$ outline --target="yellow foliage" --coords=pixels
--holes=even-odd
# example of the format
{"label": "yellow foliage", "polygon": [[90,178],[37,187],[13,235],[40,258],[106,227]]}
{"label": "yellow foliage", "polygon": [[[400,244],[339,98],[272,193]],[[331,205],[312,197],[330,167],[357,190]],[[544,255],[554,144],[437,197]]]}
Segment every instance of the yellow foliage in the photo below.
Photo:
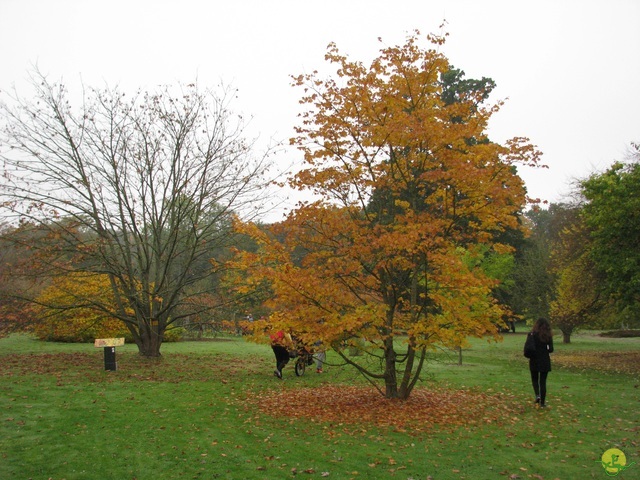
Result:
{"label": "yellow foliage", "polygon": [[560,241],[554,248],[552,255],[557,279],[555,297],[550,304],[550,314],[554,324],[564,331],[570,332],[579,327],[588,324],[601,304],[600,291],[598,274],[589,255],[588,244],[589,235],[587,229],[577,218],[572,224],[564,228],[560,237]]}
{"label": "yellow foliage", "polygon": [[50,286],[43,291],[37,300],[38,304],[37,313],[40,319],[35,327],[34,332],[38,338],[59,341],[92,341],[96,338],[131,337],[124,323],[101,310],[99,304],[105,305],[113,302],[109,280],[106,275],[81,273],[75,272],[62,277],[57,277]]}

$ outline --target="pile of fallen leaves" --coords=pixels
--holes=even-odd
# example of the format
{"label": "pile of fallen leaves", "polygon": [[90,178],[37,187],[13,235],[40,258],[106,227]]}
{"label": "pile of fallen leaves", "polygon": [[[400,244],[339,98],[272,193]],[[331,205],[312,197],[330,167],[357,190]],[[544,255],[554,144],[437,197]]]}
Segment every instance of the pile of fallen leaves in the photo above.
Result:
{"label": "pile of fallen leaves", "polygon": [[398,400],[388,399],[372,388],[359,386],[331,385],[324,385],[316,388],[304,388],[273,390],[263,392],[248,400],[256,403],[262,412],[279,418],[295,420],[301,418],[307,419],[313,422],[325,422],[328,426],[328,433],[337,428],[344,432],[356,432],[369,426],[382,427],[391,427],[401,432],[417,433],[429,430],[436,426],[440,429],[496,423],[518,423],[517,415],[522,412],[521,402],[508,393],[490,393],[468,390],[426,389],[414,390],[408,400]]}
{"label": "pile of fallen leaves", "polygon": [[570,368],[582,370],[595,370],[610,373],[619,373],[635,375],[640,374],[640,351],[616,352],[593,352],[553,353],[553,363],[566,368]]}

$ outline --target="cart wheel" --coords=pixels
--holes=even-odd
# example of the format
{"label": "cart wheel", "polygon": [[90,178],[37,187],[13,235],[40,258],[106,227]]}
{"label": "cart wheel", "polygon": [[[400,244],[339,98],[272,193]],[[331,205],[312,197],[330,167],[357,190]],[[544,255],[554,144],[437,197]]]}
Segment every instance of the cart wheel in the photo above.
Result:
{"label": "cart wheel", "polygon": [[296,376],[301,376],[304,374],[305,370],[305,362],[302,356],[301,355],[296,362],[295,367],[295,372]]}

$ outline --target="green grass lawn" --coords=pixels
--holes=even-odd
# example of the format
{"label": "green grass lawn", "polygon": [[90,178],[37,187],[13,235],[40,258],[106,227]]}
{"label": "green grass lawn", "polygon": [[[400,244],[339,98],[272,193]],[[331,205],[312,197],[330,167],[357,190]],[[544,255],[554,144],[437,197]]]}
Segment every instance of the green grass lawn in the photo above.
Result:
{"label": "green grass lawn", "polygon": [[[467,405],[453,423],[424,415],[415,422],[432,428],[393,427],[336,414],[329,422],[312,415],[284,414],[303,391],[317,396],[308,404],[310,412],[332,407],[326,394],[366,383],[352,370],[336,366],[337,358],[329,352],[326,373],[318,375],[312,370],[298,378],[287,365],[284,382],[273,377],[273,356],[269,346],[246,343],[241,337],[222,341],[165,344],[161,361],[140,359],[133,344],[117,348],[118,372],[104,372],[102,350],[89,345],[41,343],[19,335],[0,340],[0,479],[246,479],[326,478],[333,479],[584,479],[608,477],[599,462],[604,451],[615,447],[625,452],[629,468],[616,477],[623,479],[640,478],[640,338],[606,339],[587,333],[574,336],[570,345],[557,344],[548,385],[548,410],[535,409],[526,360],[522,355],[523,334],[506,334],[502,343],[474,340],[459,366],[456,352],[434,352],[420,388],[431,391],[474,392],[493,400],[489,420],[479,422],[478,405]],[[261,405],[261,399],[269,398],[282,406],[275,415]],[[393,419],[395,404],[390,402],[385,414]]]}

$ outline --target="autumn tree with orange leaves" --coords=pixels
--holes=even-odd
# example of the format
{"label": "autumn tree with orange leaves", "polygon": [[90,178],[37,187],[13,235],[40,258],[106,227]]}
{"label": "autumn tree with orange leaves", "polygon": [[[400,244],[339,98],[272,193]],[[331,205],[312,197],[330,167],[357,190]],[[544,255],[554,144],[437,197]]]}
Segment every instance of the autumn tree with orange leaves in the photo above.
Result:
{"label": "autumn tree with orange leaves", "polygon": [[[419,379],[429,350],[439,346],[458,347],[470,336],[497,335],[497,325],[505,310],[490,295],[495,283],[479,268],[483,254],[509,250],[496,240],[506,229],[520,229],[519,214],[527,201],[524,185],[516,170],[517,164],[538,165],[539,154],[526,138],[515,138],[503,145],[488,140],[486,129],[490,116],[498,111],[500,103],[484,107],[488,92],[482,87],[461,89],[443,98],[443,76],[452,69],[446,57],[437,51],[445,43],[442,37],[427,36],[430,48],[422,48],[419,31],[408,36],[404,45],[382,48],[369,67],[340,53],[335,44],[330,44],[325,58],[335,69],[335,76],[323,78],[316,72],[294,78],[294,84],[305,91],[300,103],[307,108],[292,143],[304,152],[305,167],[289,180],[292,187],[313,193],[318,200],[303,202],[281,223],[266,229],[239,223],[237,228],[252,235],[260,245],[259,251],[242,255],[242,264],[248,271],[248,281],[242,289],[270,288],[268,327],[290,329],[307,344],[319,340],[333,347],[343,361],[357,369],[388,398],[407,399]],[[362,349],[367,355],[351,356],[349,347]]]}

